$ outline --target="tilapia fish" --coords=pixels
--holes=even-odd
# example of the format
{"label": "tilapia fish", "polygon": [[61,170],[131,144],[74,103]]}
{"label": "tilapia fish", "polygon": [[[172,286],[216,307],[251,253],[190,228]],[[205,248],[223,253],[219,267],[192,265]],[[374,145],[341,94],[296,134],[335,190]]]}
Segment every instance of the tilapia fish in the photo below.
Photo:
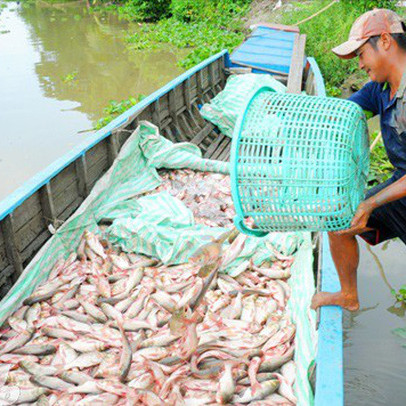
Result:
{"label": "tilapia fish", "polygon": [[297,401],[293,389],[296,373],[293,360],[295,328],[285,311],[291,291],[287,283],[293,259],[271,250],[275,263],[266,262],[260,267],[247,257],[239,266],[239,275],[235,279],[219,272],[239,257],[245,246],[247,237],[238,233],[232,225],[233,212],[228,176],[185,170],[168,171],[160,170],[163,182],[158,191],[165,189],[183,201],[193,212],[197,223],[208,226],[229,228],[220,237],[199,248],[190,258],[189,263],[173,266],[164,265],[157,259],[122,251],[90,230],[84,232],[75,252],[65,259],[59,259],[50,273],[48,281],[34,290],[0,330],[0,364],[2,368],[1,384],[11,393],[17,388],[19,397],[15,404],[35,403],[39,405],[158,405],[249,404],[293,404]]}

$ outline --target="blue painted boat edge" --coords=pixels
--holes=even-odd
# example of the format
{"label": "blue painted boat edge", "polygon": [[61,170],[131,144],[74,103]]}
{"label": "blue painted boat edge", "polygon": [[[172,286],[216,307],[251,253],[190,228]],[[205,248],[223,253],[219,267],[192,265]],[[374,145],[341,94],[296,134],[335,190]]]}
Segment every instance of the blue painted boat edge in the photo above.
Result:
{"label": "blue painted boat edge", "polygon": [[312,70],[314,74],[316,89],[316,95],[326,97],[326,91],[323,77],[322,76],[321,72],[318,65],[316,61],[313,57],[307,57],[307,62],[309,63]]}
{"label": "blue painted boat edge", "polygon": [[[342,308],[335,306],[330,307],[322,307],[320,311],[320,320],[318,332],[318,347],[316,359],[316,377],[315,400],[315,406],[342,406],[344,403],[344,381],[343,358],[343,341],[342,318]],[[327,233],[323,233],[322,238],[322,250],[321,289],[324,291],[336,291],[340,290],[340,285],[329,247],[328,237]],[[308,57],[307,59],[314,73],[317,96],[326,96],[326,92],[324,82],[319,68],[314,58]]]}
{"label": "blue painted boat edge", "polygon": [[132,116],[146,107],[172,89],[214,61],[225,56],[226,61],[228,61],[228,51],[224,50],[201,62],[201,63],[188,70],[163,86],[117,117],[107,125],[90,136],[83,142],[79,144],[64,155],[39,172],[0,202],[0,221],[9,214],[11,213],[29,197],[70,164],[98,143],[111,134],[112,130],[122,125]]}

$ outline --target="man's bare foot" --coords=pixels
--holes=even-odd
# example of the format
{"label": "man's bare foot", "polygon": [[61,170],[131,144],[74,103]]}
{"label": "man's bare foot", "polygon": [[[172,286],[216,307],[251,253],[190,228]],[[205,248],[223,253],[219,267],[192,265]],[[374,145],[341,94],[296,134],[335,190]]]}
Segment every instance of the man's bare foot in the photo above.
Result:
{"label": "man's bare foot", "polygon": [[336,305],[341,307],[350,311],[357,311],[359,308],[359,302],[357,297],[351,296],[347,296],[340,292],[331,293],[327,292],[319,292],[313,296],[311,304],[311,308],[315,310],[316,309],[321,306],[329,306]]}

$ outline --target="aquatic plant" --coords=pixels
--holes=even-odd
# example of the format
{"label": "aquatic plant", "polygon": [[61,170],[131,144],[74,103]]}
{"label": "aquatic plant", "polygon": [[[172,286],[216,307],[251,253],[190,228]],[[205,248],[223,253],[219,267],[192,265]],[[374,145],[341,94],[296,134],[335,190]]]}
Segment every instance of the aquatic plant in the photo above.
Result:
{"label": "aquatic plant", "polygon": [[395,289],[392,289],[391,292],[394,297],[395,297],[396,301],[400,302],[404,302],[406,305],[406,285],[402,285],[397,292]]}
{"label": "aquatic plant", "polygon": [[144,98],[145,98],[145,95],[140,94],[135,97],[129,97],[128,99],[120,101],[115,101],[113,100],[109,102],[108,106],[103,109],[105,116],[99,119],[95,124],[95,129],[99,129],[103,127],[109,123],[115,118],[136,104]]}
{"label": "aquatic plant", "polygon": [[78,73],[79,72],[75,71],[64,76],[62,79],[63,82],[67,83],[71,82],[77,78]]}

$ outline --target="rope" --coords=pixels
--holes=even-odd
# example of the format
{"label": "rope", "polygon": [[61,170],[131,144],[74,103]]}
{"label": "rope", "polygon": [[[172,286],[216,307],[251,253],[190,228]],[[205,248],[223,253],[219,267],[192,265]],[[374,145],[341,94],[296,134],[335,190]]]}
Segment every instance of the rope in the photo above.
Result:
{"label": "rope", "polygon": [[370,147],[370,152],[372,152],[375,147],[382,137],[382,133],[380,131],[377,136],[374,140]]}
{"label": "rope", "polygon": [[323,12],[329,8],[334,4],[340,1],[338,0],[333,0],[333,1],[323,8],[321,9],[317,12],[312,15],[311,16],[304,19],[295,24],[293,24],[293,26],[297,26],[301,24],[310,20]]}

